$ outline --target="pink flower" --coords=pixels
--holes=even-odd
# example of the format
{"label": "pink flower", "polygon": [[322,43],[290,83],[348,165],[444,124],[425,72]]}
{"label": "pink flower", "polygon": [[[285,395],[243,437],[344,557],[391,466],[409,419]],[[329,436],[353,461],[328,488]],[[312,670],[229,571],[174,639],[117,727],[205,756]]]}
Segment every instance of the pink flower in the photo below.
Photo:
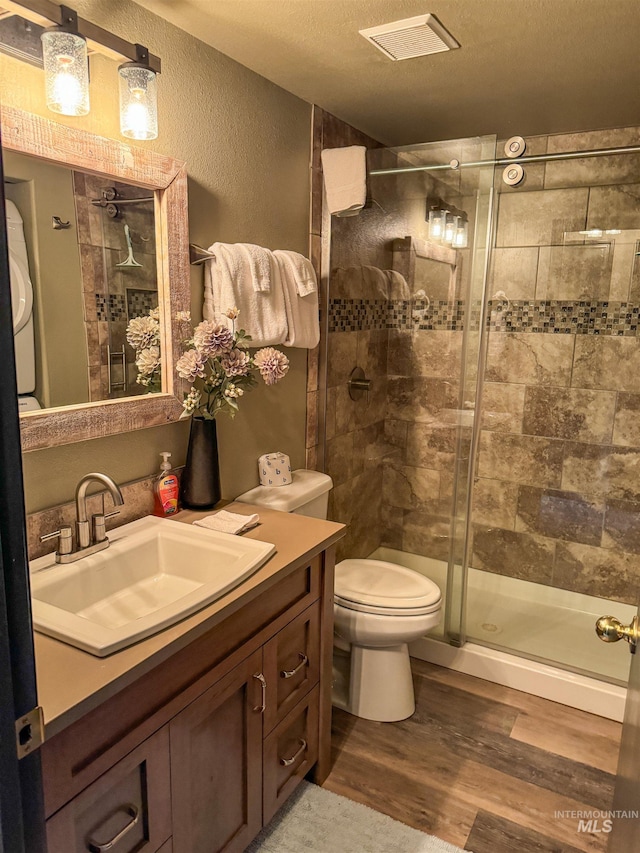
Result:
{"label": "pink flower", "polygon": [[176,365],[176,369],[180,377],[192,382],[197,377],[203,378],[205,373],[205,359],[202,354],[195,350],[188,350],[181,356]]}
{"label": "pink flower", "polygon": [[221,357],[220,361],[221,365],[227,376],[236,376],[247,375],[250,368],[250,356],[245,352],[241,350],[233,350]]}
{"label": "pink flower", "polygon": [[233,346],[233,333],[226,326],[218,324],[208,320],[204,320],[196,328],[194,332],[194,344],[197,350],[206,358],[213,358],[231,350]]}
{"label": "pink flower", "polygon": [[254,357],[254,361],[259,370],[266,385],[274,385],[285,376],[289,369],[289,359],[281,352],[271,347],[267,347],[258,351]]}

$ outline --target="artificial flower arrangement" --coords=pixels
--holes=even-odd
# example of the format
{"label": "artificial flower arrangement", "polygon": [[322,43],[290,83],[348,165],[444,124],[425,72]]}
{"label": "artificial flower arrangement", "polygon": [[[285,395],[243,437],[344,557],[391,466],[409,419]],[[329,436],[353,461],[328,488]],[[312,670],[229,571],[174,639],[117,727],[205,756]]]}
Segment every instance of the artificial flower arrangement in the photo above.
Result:
{"label": "artificial flower arrangement", "polygon": [[149,393],[161,392],[160,324],[159,319],[159,308],[154,308],[146,315],[134,318],[127,324],[126,337],[127,341],[134,349],[136,353],[135,361],[138,372],[136,383],[146,387]]}
{"label": "artificial flower arrangement", "polygon": [[184,401],[181,419],[195,415],[211,421],[221,411],[234,417],[238,410],[238,402],[244,393],[257,385],[256,373],[260,374],[265,384],[269,386],[278,383],[289,371],[289,360],[283,353],[272,347],[264,347],[251,356],[247,351],[251,338],[243,329],[236,330],[236,322],[239,312],[235,307],[227,310],[224,315],[232,321],[232,327],[209,320],[202,321],[194,330],[193,337],[186,342],[187,349],[177,362],[176,368],[180,377],[193,384]]}

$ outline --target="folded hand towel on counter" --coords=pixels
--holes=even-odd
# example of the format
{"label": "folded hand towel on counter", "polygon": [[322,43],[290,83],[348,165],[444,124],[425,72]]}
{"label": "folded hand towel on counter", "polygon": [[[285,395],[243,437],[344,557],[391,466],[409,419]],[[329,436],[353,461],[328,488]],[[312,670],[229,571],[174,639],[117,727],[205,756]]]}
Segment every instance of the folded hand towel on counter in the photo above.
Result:
{"label": "folded hand towel on counter", "polygon": [[223,510],[221,510],[216,513],[193,522],[194,525],[221,532],[233,534],[240,534],[256,526],[259,522],[259,514],[244,515]]}
{"label": "folded hand towel on counter", "polygon": [[327,200],[330,213],[339,216],[349,216],[358,214],[364,206],[366,199],[366,149],[363,145],[321,150],[321,156]]}
{"label": "folded hand towel on counter", "polygon": [[[237,307],[240,313],[238,328],[244,329],[251,338],[251,347],[260,347],[283,343],[287,336],[287,322],[283,286],[277,270],[277,262],[269,250],[247,244],[234,244],[214,243],[209,249],[216,258],[205,263],[204,301],[203,314],[205,319],[227,324],[231,328],[233,323],[222,315],[230,308]],[[268,274],[264,272],[266,263]]]}
{"label": "folded hand towel on counter", "polygon": [[[316,277],[310,261],[297,253],[283,250],[273,252],[283,290],[287,325],[287,335],[284,341],[285,346],[313,349],[319,343],[320,335],[318,293]],[[301,290],[307,292],[304,296]]]}

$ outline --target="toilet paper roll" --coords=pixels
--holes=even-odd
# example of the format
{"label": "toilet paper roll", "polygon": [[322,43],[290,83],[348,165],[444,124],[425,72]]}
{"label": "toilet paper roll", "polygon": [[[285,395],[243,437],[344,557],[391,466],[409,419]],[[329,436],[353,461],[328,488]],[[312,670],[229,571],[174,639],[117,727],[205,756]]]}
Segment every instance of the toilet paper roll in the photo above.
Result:
{"label": "toilet paper roll", "polygon": [[277,486],[288,485],[292,483],[292,476],[289,456],[281,452],[274,452],[261,456],[258,460],[260,484],[266,486]]}

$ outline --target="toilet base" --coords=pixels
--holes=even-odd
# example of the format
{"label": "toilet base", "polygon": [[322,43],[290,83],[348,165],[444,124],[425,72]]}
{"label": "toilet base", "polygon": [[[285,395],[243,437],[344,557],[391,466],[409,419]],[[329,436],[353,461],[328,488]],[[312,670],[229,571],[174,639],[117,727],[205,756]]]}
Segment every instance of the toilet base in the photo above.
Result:
{"label": "toilet base", "polygon": [[407,644],[400,644],[395,646],[383,648],[369,648],[361,646],[351,646],[348,686],[336,683],[334,691],[334,704],[339,707],[356,716],[374,721],[387,722],[400,721],[409,717],[415,712],[415,700],[408,648]]}

